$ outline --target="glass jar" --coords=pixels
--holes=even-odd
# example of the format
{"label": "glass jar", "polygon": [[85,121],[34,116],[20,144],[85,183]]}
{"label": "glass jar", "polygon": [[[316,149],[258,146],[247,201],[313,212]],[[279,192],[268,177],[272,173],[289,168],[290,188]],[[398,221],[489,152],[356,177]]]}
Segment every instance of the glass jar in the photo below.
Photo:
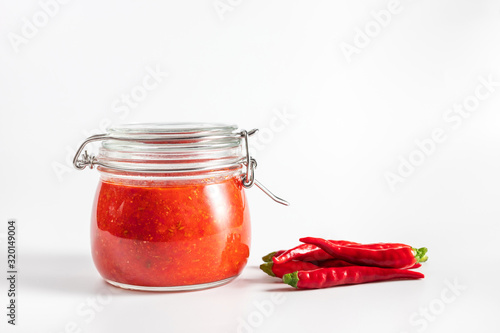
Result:
{"label": "glass jar", "polygon": [[[88,138],[75,155],[74,164],[78,169],[97,166],[100,176],[92,212],[91,225],[91,246],[94,263],[101,276],[110,284],[126,289],[168,291],[201,289],[221,285],[230,281],[241,273],[249,257],[250,243],[250,216],[244,189],[253,185],[255,160],[250,157],[248,151],[248,136],[255,132],[238,131],[235,125],[185,123],[181,124],[139,124],[115,126],[109,129],[107,133]],[[85,145],[93,141],[103,141],[97,157],[81,154]]]}

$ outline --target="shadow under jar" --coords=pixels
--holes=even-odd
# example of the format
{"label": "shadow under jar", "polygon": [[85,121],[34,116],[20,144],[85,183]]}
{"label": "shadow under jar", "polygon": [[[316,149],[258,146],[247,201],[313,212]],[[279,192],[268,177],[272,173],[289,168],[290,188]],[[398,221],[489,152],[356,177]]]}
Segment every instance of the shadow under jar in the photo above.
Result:
{"label": "shadow under jar", "polygon": [[[100,176],[92,212],[91,236],[92,254],[95,265],[104,279],[111,284],[122,288],[140,290],[169,291],[201,289],[220,285],[229,282],[241,273],[249,257],[250,241],[250,216],[244,188],[250,173],[253,183],[253,172],[255,161],[248,156],[248,133],[237,131],[237,126],[212,124],[136,124],[111,127],[106,134],[90,137],[75,156],[75,166],[80,169],[97,166]],[[103,140],[97,157],[88,156],[86,151],[78,161],[77,157],[86,143]]]}

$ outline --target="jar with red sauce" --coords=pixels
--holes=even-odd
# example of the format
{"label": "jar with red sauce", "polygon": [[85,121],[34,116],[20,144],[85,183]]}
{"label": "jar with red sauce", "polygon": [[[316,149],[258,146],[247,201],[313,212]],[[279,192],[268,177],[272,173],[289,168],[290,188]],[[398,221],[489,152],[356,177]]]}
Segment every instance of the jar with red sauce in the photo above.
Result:
{"label": "jar with red sauce", "polygon": [[[245,132],[233,125],[184,123],[180,124],[132,124],[112,127],[106,133],[90,137],[82,144],[73,161],[76,168],[80,169],[97,167],[100,175],[91,216],[91,247],[94,263],[101,276],[110,284],[127,289],[158,291],[169,291],[203,289],[224,284],[238,276],[246,265],[250,249],[250,214],[244,189],[255,184],[278,202],[288,204],[283,200],[274,196],[254,178],[255,161],[248,153],[248,137],[256,131]],[[90,156],[86,151],[82,154],[85,144],[101,140],[98,156]]]}

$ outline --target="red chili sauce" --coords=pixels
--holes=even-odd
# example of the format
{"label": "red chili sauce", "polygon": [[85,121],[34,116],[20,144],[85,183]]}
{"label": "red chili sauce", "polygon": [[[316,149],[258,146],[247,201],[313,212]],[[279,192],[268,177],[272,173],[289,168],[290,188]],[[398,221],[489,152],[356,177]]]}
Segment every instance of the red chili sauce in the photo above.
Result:
{"label": "red chili sauce", "polygon": [[250,237],[250,217],[244,190],[239,178],[231,178],[220,182],[203,184],[198,183],[174,186],[133,186],[103,181],[99,183],[92,216],[92,253],[95,264],[101,275],[107,280],[136,286],[155,287],[185,286],[214,282],[239,275],[246,264],[249,255]]}

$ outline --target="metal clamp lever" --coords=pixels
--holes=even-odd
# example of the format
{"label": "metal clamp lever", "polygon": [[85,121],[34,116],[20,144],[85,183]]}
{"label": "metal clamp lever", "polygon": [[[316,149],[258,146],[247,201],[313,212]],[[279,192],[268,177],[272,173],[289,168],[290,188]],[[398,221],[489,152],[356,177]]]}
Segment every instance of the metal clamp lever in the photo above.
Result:
{"label": "metal clamp lever", "polygon": [[290,206],[289,202],[275,195],[270,191],[262,184],[257,180],[255,178],[255,185],[260,189],[273,200],[276,202],[286,206]]}
{"label": "metal clamp lever", "polygon": [[246,158],[246,174],[243,178],[243,186],[246,188],[250,188],[254,184],[274,201],[283,205],[289,206],[289,202],[275,195],[261,183],[255,178],[255,169],[257,166],[257,162],[254,158],[250,157],[248,138],[251,135],[255,134],[259,129],[254,129],[249,132],[243,130],[241,133],[243,138],[245,142]]}

